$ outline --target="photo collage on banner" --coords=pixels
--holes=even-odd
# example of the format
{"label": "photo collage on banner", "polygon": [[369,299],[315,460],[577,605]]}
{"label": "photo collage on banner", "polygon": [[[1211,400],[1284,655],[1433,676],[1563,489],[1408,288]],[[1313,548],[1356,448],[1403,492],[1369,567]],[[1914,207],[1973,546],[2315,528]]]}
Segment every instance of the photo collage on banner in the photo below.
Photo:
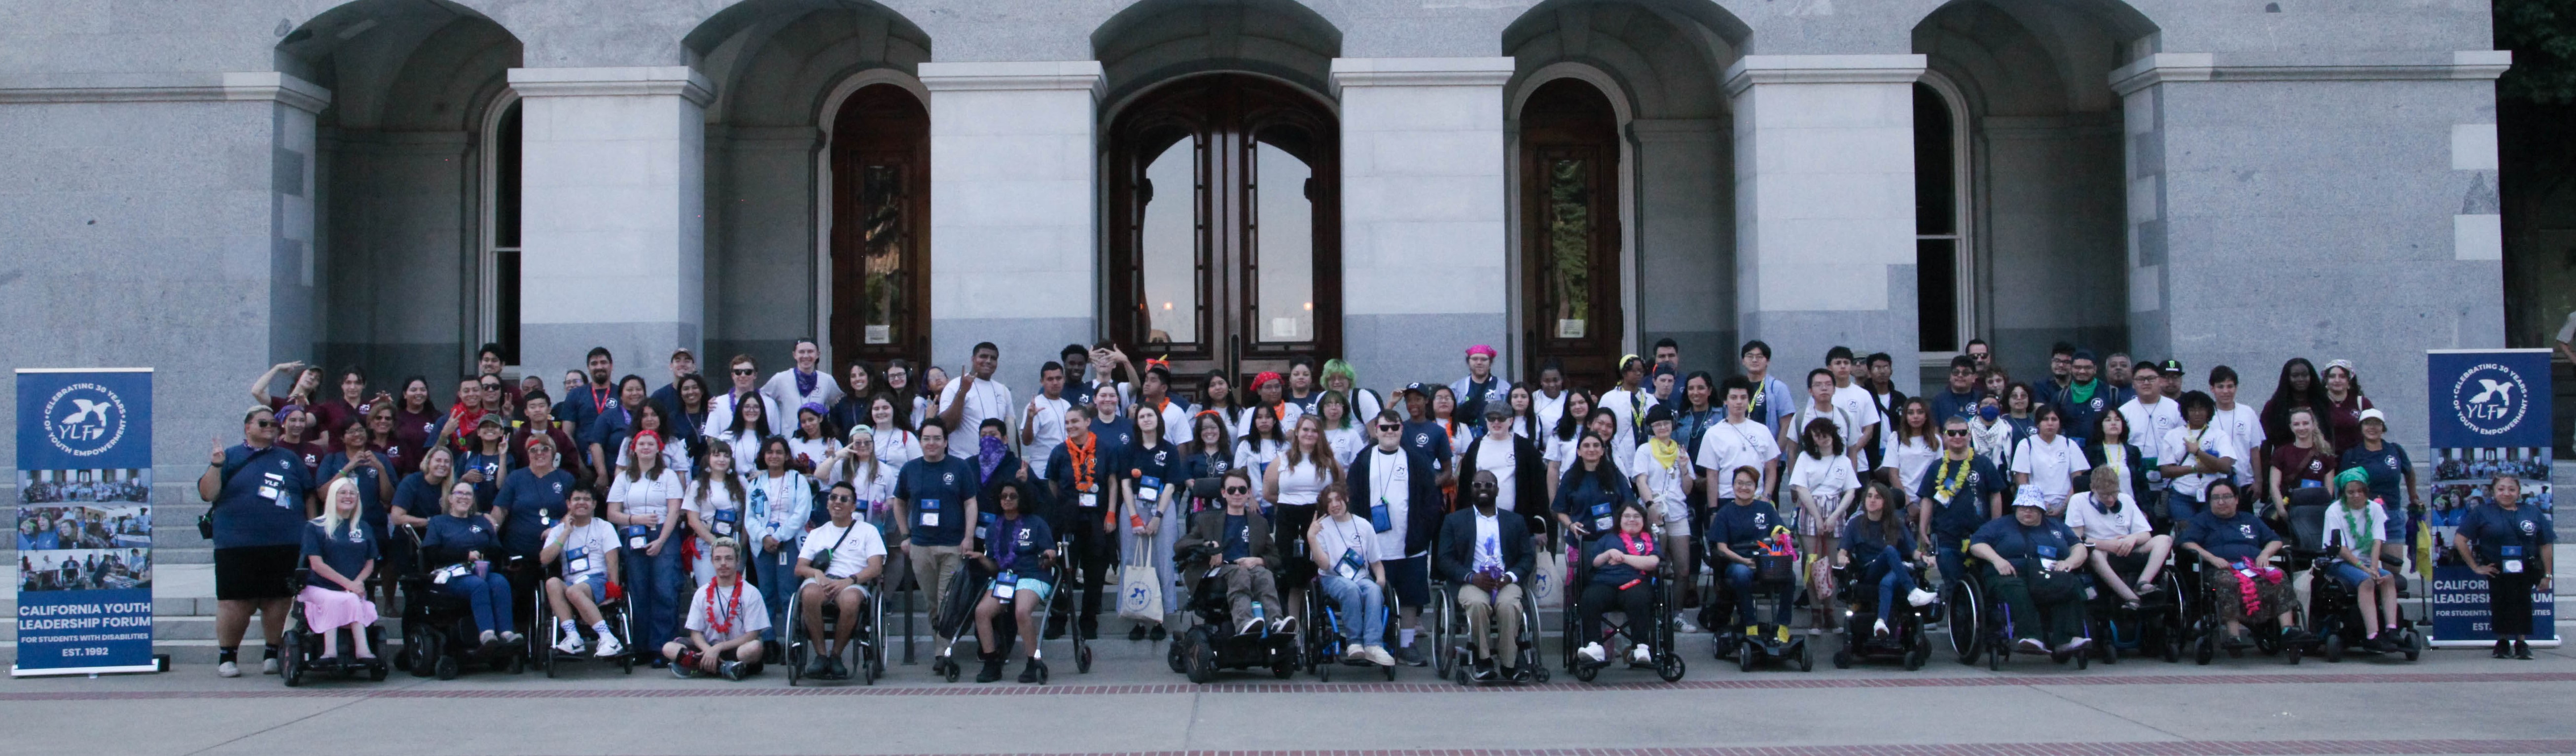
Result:
{"label": "photo collage on banner", "polygon": [[21,370],[17,372],[18,414],[15,529],[18,650],[12,675],[78,674],[159,670],[151,650],[152,625],[151,374],[148,370]]}
{"label": "photo collage on banner", "polygon": [[[2554,497],[2550,480],[2552,429],[2550,354],[2546,349],[2442,350],[2428,353],[2431,474],[2422,536],[2413,543],[2418,560],[2430,557],[2434,566],[2430,589],[2433,646],[2483,647],[2494,643],[2489,610],[2488,580],[2461,563],[2452,545],[2462,520],[2471,510],[2493,503],[2492,481],[2509,474],[2520,482],[2520,505],[2554,515]],[[2554,592],[2535,589],[2532,646],[2551,647],[2558,645],[2554,629]]]}

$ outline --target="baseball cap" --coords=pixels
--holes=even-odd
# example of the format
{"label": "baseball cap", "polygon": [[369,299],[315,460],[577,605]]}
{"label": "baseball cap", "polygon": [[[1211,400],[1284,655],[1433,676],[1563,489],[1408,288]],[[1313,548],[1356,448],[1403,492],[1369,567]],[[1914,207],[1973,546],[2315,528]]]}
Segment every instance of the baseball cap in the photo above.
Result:
{"label": "baseball cap", "polygon": [[2185,370],[2181,362],[2176,359],[2167,359],[2158,363],[2158,369],[2160,373],[2167,375],[2179,375],[2184,374]]}
{"label": "baseball cap", "polygon": [[2385,413],[2376,407],[2362,410],[2359,414],[2359,422],[2363,422],[2378,421],[2385,424]]}
{"label": "baseball cap", "polygon": [[1427,389],[1424,383],[1418,382],[1413,382],[1404,387],[1403,392],[1408,393],[1427,394]]}

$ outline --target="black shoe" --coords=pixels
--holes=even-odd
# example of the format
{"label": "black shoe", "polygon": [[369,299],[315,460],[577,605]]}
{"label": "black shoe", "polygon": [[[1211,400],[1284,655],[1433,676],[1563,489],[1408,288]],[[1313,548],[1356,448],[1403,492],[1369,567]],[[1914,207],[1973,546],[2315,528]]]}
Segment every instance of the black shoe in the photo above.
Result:
{"label": "black shoe", "polygon": [[847,679],[851,674],[843,662],[836,656],[825,658],[827,675],[832,679]]}
{"label": "black shoe", "polygon": [[2395,650],[2394,645],[2386,634],[2366,638],[2361,645],[2364,649],[2376,653],[2388,653]]}
{"label": "black shoe", "polygon": [[1050,615],[1044,624],[1043,639],[1048,640],[1060,639],[1065,635],[1068,619],[1061,615]]}
{"label": "black shoe", "polygon": [[2520,660],[2531,660],[2535,658],[2532,653],[2527,641],[2518,639],[2514,641],[2514,658]]}
{"label": "black shoe", "polygon": [[2505,639],[2499,639],[2495,641],[2491,654],[2492,658],[2502,659],[2509,658],[2512,652],[2512,641]]}
{"label": "black shoe", "polygon": [[1141,623],[1132,627],[1128,635],[1129,641],[1144,641],[1147,637],[1147,628]]}
{"label": "black shoe", "polygon": [[1155,623],[1150,628],[1148,635],[1149,640],[1154,641],[1160,641],[1165,640],[1168,636],[1166,629],[1161,623]]}
{"label": "black shoe", "polygon": [[1033,684],[1039,682],[1038,663],[1035,659],[1031,659],[1024,664],[1023,669],[1017,677],[1018,682],[1024,684]]}
{"label": "black shoe", "polygon": [[1004,660],[997,658],[985,659],[982,668],[974,679],[978,683],[989,683],[996,682],[1004,676]]}
{"label": "black shoe", "polygon": [[1079,630],[1084,640],[1096,640],[1098,636],[1098,619],[1096,615],[1082,617],[1079,621]]}
{"label": "black shoe", "polygon": [[799,671],[802,676],[812,678],[825,678],[830,676],[832,658],[817,654]]}
{"label": "black shoe", "polygon": [[1399,662],[1407,666],[1418,667],[1425,667],[1429,665],[1428,659],[1414,646],[1400,646],[1393,654]]}
{"label": "black shoe", "polygon": [[1473,662],[1473,678],[1482,681],[1489,681],[1496,678],[1496,671],[1494,661],[1487,659],[1480,659]]}

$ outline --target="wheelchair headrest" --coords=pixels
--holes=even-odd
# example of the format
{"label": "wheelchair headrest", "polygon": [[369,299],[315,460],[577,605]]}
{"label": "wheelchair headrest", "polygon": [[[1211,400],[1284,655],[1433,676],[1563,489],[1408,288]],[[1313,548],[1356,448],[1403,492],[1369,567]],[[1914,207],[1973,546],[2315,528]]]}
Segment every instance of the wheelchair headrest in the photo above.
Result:
{"label": "wheelchair headrest", "polygon": [[1221,497],[1223,477],[1203,477],[1190,480],[1187,495],[1195,499],[1216,499]]}
{"label": "wheelchair headrest", "polygon": [[2297,489],[2291,493],[2287,515],[2289,521],[2293,543],[2303,550],[2316,550],[2324,547],[2324,518],[2333,498],[2324,488]]}

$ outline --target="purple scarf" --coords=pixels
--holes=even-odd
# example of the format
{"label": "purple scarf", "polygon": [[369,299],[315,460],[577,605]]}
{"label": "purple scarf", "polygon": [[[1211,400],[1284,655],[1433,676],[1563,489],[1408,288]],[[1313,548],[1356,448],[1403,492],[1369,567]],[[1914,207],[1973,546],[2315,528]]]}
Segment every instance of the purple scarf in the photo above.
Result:
{"label": "purple scarf", "polygon": [[819,371],[807,371],[795,369],[790,370],[800,397],[812,396],[816,388],[819,377]]}
{"label": "purple scarf", "polygon": [[1007,447],[1001,439],[986,436],[980,438],[978,457],[982,479],[990,480],[1007,451]]}

